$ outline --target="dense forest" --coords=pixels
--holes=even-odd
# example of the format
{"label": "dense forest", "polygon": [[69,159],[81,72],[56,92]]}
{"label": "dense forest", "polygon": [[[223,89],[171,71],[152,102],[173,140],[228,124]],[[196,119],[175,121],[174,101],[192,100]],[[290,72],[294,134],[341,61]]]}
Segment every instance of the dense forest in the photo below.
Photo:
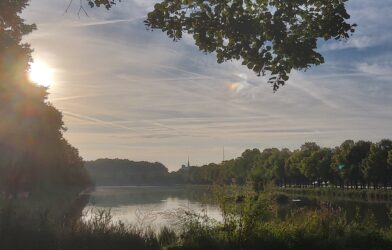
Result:
{"label": "dense forest", "polygon": [[168,169],[164,165],[160,163],[138,162],[131,161],[123,159],[99,159],[95,161],[87,161],[85,164],[86,168],[96,185],[110,186],[113,185],[159,185],[166,184],[168,173]]}
{"label": "dense forest", "polygon": [[169,172],[161,163],[134,162],[126,160],[117,160],[103,159],[92,162],[87,162],[87,167],[93,179],[98,184],[123,185],[182,184],[228,184],[232,183],[243,184],[248,181],[253,182],[256,188],[261,188],[265,183],[272,182],[280,186],[328,186],[364,188],[369,186],[376,187],[386,187],[392,185],[392,141],[386,139],[376,142],[345,140],[341,145],[334,148],[321,147],[313,142],[307,142],[298,149],[292,151],[288,149],[267,148],[262,151],[258,149],[245,150],[240,157],[217,164],[213,163],[199,167],[192,166],[184,167],[177,171]]}
{"label": "dense forest", "polygon": [[90,180],[84,168],[83,161],[76,148],[69,144],[63,136],[65,129],[61,112],[47,101],[48,92],[46,88],[32,83],[28,76],[29,65],[32,61],[30,46],[22,42],[22,37],[33,31],[37,27],[25,23],[20,16],[21,11],[27,6],[28,1],[7,1],[0,1],[0,112],[1,116],[0,131],[0,190],[7,195],[13,196],[21,192],[28,192],[49,186],[70,186],[82,188],[90,184]]}

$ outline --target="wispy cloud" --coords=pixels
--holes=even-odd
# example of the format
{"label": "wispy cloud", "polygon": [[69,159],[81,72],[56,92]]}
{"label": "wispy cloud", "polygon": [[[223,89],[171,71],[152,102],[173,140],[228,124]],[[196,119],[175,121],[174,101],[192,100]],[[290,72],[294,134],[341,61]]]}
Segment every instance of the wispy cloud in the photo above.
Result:
{"label": "wispy cloud", "polygon": [[177,169],[189,154],[196,165],[221,160],[221,151],[223,144],[227,150],[227,157],[236,157],[246,148],[261,147],[297,147],[305,141],[314,141],[326,146],[336,145],[347,138],[377,140],[383,137],[392,137],[392,111],[386,107],[392,106],[392,87],[390,83],[392,49],[389,43],[392,18],[390,0],[373,1],[371,5],[365,0],[348,1],[352,20],[358,24],[357,33],[347,42],[334,42],[322,44],[321,50],[328,63],[305,72],[294,72],[285,86],[274,94],[266,78],[256,76],[239,62],[217,64],[215,55],[205,55],[198,50],[190,36],[175,44],[161,32],[146,32],[141,20],[157,0],[141,0],[123,1],[111,10],[90,9],[88,17],[77,18],[75,12],[63,15],[64,4],[59,1],[32,1],[32,5],[25,14],[27,19],[38,24],[39,30],[27,38],[35,50],[33,56],[44,60],[57,69],[56,83],[50,90],[50,101],[63,112],[68,130],[65,135],[80,151],[87,160],[102,157],[118,157],[142,160],[161,161],[171,169]]}
{"label": "wispy cloud", "polygon": [[377,63],[369,64],[371,63],[360,63],[358,66],[358,70],[366,74],[374,75],[379,76],[392,76],[392,60],[391,62],[383,64]]}
{"label": "wispy cloud", "polygon": [[[382,41],[378,39],[374,39],[374,37],[366,36],[354,36],[348,40],[338,41],[340,42],[333,41],[323,45],[320,50],[323,51],[335,50],[352,49],[350,48],[357,49],[364,49],[382,44],[383,41]],[[383,38],[386,40],[386,37]]]}

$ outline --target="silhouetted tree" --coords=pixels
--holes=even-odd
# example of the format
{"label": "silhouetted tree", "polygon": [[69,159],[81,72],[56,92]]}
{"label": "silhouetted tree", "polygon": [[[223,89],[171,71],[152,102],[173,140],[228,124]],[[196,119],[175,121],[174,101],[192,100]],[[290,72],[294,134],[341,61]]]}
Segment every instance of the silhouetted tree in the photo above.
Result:
{"label": "silhouetted tree", "polygon": [[30,190],[49,183],[57,185],[66,185],[77,182],[82,185],[86,185],[88,179],[81,160],[76,149],[69,145],[63,137],[64,125],[62,119],[62,114],[47,101],[47,89],[30,82],[28,78],[29,61],[31,63],[31,50],[28,44],[21,43],[23,36],[28,34],[35,29],[35,25],[28,25],[20,16],[21,12],[27,6],[28,0],[5,0],[0,2],[0,111],[2,118],[0,124],[0,187],[8,193],[14,194],[21,190]]}

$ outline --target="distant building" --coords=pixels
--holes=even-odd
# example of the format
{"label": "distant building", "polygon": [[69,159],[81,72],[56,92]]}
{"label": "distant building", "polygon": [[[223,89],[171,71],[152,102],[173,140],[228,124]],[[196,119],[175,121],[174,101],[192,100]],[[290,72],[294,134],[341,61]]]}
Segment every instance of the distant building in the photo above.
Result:
{"label": "distant building", "polygon": [[188,155],[188,160],[187,165],[183,164],[181,167],[182,170],[188,170],[190,167],[189,157]]}

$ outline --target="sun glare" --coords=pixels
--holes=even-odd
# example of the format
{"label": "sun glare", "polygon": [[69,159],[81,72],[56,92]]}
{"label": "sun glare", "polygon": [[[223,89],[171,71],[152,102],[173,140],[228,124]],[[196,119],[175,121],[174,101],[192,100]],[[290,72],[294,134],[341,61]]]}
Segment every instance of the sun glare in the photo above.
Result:
{"label": "sun glare", "polygon": [[29,76],[30,80],[39,85],[43,86],[48,87],[52,85],[54,81],[53,76],[53,71],[48,65],[41,61],[37,60],[35,60],[30,66]]}

